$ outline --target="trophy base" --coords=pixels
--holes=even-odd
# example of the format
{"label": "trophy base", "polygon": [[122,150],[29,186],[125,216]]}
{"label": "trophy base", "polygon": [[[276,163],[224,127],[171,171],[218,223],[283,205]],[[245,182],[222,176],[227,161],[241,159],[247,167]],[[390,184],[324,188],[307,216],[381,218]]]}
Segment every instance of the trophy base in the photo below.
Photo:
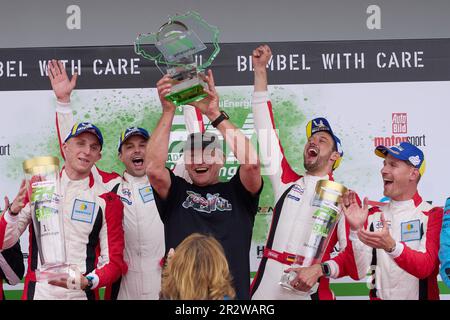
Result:
{"label": "trophy base", "polygon": [[204,84],[202,80],[198,78],[192,78],[194,79],[187,80],[173,86],[172,89],[173,91],[169,94],[165,96],[165,99],[172,102],[177,106],[187,105],[188,103],[201,100],[208,96],[204,91]]}
{"label": "trophy base", "polygon": [[291,272],[283,274],[280,280],[279,285],[284,289],[288,290],[294,294],[305,297],[313,294],[317,292],[319,283],[317,283],[308,291],[301,291],[294,288],[290,283],[295,279],[296,275],[295,271],[291,271]]}
{"label": "trophy base", "polygon": [[71,268],[71,265],[63,263],[59,263],[61,264],[47,264],[43,265],[40,269],[35,271],[36,279],[36,281],[41,282],[46,282],[66,277],[69,277],[69,273]]}

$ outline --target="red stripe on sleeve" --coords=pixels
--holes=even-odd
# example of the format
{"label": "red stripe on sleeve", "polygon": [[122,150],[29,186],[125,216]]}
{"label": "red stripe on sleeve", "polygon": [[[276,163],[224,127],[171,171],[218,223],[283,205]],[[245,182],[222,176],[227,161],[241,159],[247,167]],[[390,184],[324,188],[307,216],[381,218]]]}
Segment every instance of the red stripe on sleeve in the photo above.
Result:
{"label": "red stripe on sleeve", "polygon": [[100,269],[96,269],[95,272],[99,279],[99,283],[98,287],[102,287],[106,285],[110,285],[120,278],[121,275],[127,273],[127,265],[123,258],[123,253],[125,244],[124,237],[124,233],[122,225],[123,215],[123,204],[116,194],[110,192],[99,196],[106,201],[104,216],[106,221],[107,233],[107,239],[109,259],[109,263],[104,266]]}

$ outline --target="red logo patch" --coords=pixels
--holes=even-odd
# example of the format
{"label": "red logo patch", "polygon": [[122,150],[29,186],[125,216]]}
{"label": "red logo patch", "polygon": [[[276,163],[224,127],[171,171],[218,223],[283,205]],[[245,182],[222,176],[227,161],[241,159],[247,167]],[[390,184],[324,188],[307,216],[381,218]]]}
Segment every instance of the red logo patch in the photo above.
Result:
{"label": "red logo patch", "polygon": [[406,134],[407,132],[407,113],[392,113],[392,133],[395,134]]}

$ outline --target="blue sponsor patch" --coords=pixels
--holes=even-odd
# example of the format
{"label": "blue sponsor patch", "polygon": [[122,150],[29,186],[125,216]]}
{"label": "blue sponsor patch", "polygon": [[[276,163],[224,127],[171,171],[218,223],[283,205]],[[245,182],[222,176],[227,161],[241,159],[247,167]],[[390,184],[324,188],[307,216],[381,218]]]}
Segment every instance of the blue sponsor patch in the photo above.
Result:
{"label": "blue sponsor patch", "polygon": [[79,221],[87,223],[92,223],[95,210],[95,203],[93,202],[85,201],[77,199],[75,199],[71,217],[72,221],[73,220]]}
{"label": "blue sponsor patch", "polygon": [[290,194],[289,193],[287,197],[296,201],[300,201],[300,198],[292,195]]}
{"label": "blue sponsor patch", "polygon": [[149,202],[154,200],[154,197],[151,186],[146,186],[146,187],[139,189],[139,191],[142,201],[145,203]]}
{"label": "blue sponsor patch", "polygon": [[410,241],[420,240],[421,238],[420,225],[420,220],[418,219],[416,220],[409,221],[407,222],[401,223],[401,241],[405,242]]}

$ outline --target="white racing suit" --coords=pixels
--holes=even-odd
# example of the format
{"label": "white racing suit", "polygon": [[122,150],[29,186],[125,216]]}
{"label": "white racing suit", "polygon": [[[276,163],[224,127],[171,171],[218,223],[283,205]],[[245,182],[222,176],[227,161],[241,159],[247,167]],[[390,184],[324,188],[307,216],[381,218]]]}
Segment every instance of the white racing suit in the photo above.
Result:
{"label": "white racing suit", "polygon": [[375,300],[432,300],[439,299],[439,290],[437,282],[439,267],[438,251],[443,212],[442,208],[432,206],[426,202],[416,193],[413,199],[405,201],[393,201],[382,207],[371,207],[365,227],[367,230],[375,232],[382,229],[381,214],[382,212],[389,227],[390,234],[396,242],[396,247],[392,253],[388,253],[382,249],[374,249],[362,243],[358,238],[356,232],[351,232],[350,237],[353,245],[347,254],[354,255],[358,271],[359,278],[364,278],[368,274],[367,282],[370,287],[370,299]]}
{"label": "white racing suit", "polygon": [[[275,203],[272,221],[265,248],[257,273],[252,283],[251,290],[252,299],[260,300],[277,299],[287,300],[308,299],[335,299],[334,295],[329,286],[329,278],[320,277],[318,291],[311,296],[304,296],[298,295],[281,287],[279,282],[283,273],[292,263],[300,244],[307,241],[313,221],[310,208],[317,180],[332,179],[332,175],[321,177],[308,175],[302,176],[296,174],[291,168],[287,161],[275,130],[271,103],[268,98],[268,92],[254,92],[252,104],[255,126],[259,142],[261,162],[269,176],[274,193]],[[338,243],[340,252],[349,245],[348,238],[349,229],[346,225],[345,219],[341,219],[333,233],[322,260],[328,262],[332,270],[336,270],[340,266],[340,276],[349,275],[356,278],[356,269],[353,259],[346,259],[341,253],[331,259],[332,250]]]}
{"label": "white racing suit", "polygon": [[66,254],[67,262],[76,265],[82,274],[93,276],[93,287],[90,291],[72,290],[55,286],[42,282],[36,282],[35,270],[41,266],[32,220],[29,201],[17,216],[13,216],[8,212],[0,219],[0,248],[5,249],[14,245],[28,226],[30,235],[29,248],[28,266],[22,299],[35,300],[47,300],[98,299],[98,288],[109,285],[126,273],[127,267],[123,259],[124,239],[122,226],[123,206],[116,194],[105,192],[103,185],[96,182],[92,174],[85,179],[76,181],[70,180],[63,169],[61,173],[61,191],[63,196],[62,211]]}

